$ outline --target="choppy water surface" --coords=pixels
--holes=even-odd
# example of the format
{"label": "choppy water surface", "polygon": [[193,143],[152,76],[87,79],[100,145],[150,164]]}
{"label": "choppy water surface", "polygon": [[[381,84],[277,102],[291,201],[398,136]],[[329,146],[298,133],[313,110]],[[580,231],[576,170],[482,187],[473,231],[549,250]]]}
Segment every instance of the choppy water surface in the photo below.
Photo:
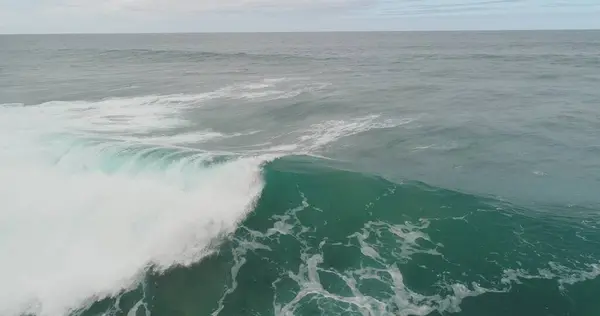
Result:
{"label": "choppy water surface", "polygon": [[168,315],[598,315],[600,311],[600,189],[600,32],[388,33],[0,36],[0,311],[1,315]]}

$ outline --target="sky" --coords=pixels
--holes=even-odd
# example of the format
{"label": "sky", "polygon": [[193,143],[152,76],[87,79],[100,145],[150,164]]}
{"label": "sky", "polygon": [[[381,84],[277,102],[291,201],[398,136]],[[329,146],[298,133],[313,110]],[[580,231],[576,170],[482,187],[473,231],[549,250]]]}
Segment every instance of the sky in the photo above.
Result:
{"label": "sky", "polygon": [[307,31],[462,30],[558,29],[600,29],[600,0],[209,0],[0,0],[0,34],[43,33],[150,33],[173,32],[254,32]]}

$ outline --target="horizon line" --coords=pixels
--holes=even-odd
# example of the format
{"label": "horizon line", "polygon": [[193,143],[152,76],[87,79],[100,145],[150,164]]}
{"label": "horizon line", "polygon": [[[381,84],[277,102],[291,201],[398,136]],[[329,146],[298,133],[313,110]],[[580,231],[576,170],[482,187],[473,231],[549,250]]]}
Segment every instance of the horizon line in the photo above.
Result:
{"label": "horizon line", "polygon": [[40,33],[4,33],[0,32],[0,36],[27,36],[56,35],[163,35],[192,34],[307,34],[330,33],[430,33],[453,32],[471,32],[475,33],[494,32],[555,32],[562,31],[566,32],[573,31],[600,31],[600,28],[569,28],[555,29],[551,28],[545,29],[538,29],[438,29],[440,30],[430,29],[400,30],[341,30],[305,31],[190,31],[158,32],[80,32],[82,33],[72,32]]}

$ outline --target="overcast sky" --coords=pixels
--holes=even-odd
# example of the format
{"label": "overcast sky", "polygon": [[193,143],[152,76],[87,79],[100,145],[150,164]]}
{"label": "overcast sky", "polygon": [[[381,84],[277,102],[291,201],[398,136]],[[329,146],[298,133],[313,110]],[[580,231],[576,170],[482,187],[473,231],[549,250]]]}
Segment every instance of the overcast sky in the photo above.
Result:
{"label": "overcast sky", "polygon": [[600,0],[209,0],[0,0],[0,33],[88,33],[195,32],[282,31],[380,30],[453,30],[472,29],[476,30],[503,29],[600,29]]}

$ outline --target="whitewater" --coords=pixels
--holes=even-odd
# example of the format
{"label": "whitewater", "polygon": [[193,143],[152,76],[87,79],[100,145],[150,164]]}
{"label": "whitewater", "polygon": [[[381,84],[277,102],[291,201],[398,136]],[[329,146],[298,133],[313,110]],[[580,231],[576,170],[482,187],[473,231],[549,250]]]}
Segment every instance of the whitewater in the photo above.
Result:
{"label": "whitewater", "polygon": [[[145,99],[102,101],[98,103],[79,102],[58,102],[27,107],[15,105],[2,109],[2,179],[12,179],[1,183],[2,200],[6,208],[1,214],[4,225],[0,257],[4,258],[1,278],[3,282],[0,304],[3,316],[30,313],[42,315],[64,315],[95,298],[114,295],[137,284],[147,269],[163,270],[175,265],[189,265],[211,252],[210,245],[220,234],[230,233],[249,210],[262,188],[260,166],[266,159],[256,158],[240,158],[215,166],[205,166],[212,156],[183,149],[146,145],[147,149],[134,147],[144,145],[143,139],[111,140],[110,134],[174,128],[180,123],[165,103],[176,101],[168,98],[150,97]],[[162,160],[175,155],[170,161],[143,161],[149,151],[164,150]],[[92,137],[110,137],[106,140],[91,141]]]}

